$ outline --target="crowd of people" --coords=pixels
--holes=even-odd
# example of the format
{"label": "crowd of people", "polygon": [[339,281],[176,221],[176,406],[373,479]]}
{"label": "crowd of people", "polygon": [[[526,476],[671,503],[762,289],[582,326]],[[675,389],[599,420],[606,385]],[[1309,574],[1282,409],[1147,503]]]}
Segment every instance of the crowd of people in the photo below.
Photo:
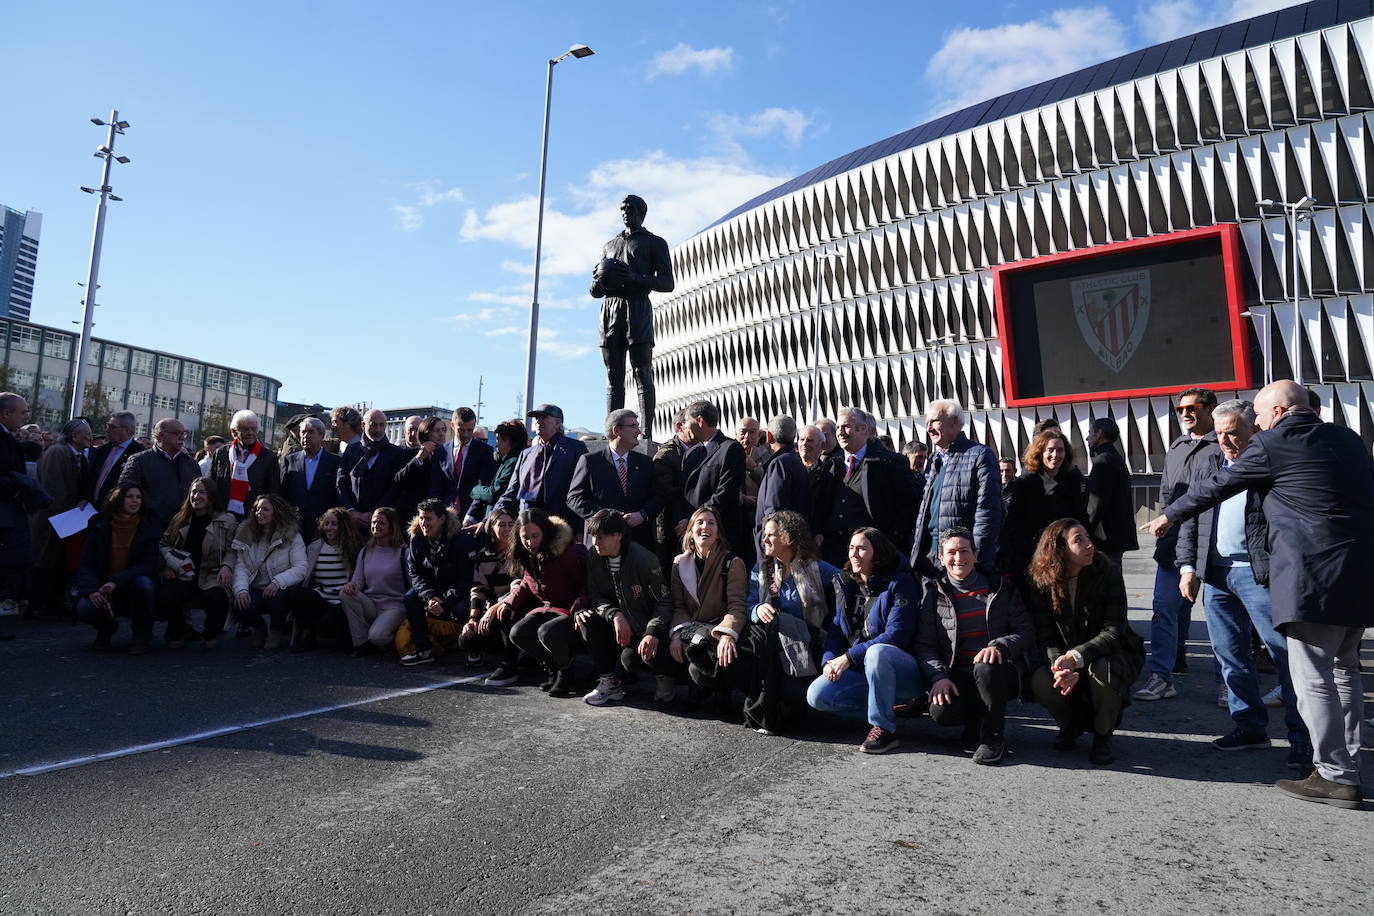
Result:
{"label": "crowd of people", "polygon": [[[98,446],[86,420],[69,421],[28,474],[22,437],[28,406],[18,394],[0,394],[0,565],[5,597],[35,615],[72,613],[107,648],[128,617],[131,654],[148,653],[159,621],[167,648],[216,645],[229,627],[264,651],[335,646],[358,656],[394,653],[403,666],[427,664],[450,652],[472,665],[495,664],[484,683],[501,688],[531,677],[548,694],[604,707],[641,688],[658,705],[735,717],[763,733],[797,733],[813,708],[867,725],[860,750],[880,754],[898,745],[898,718],[928,715],[937,726],[956,728],[976,764],[995,765],[1007,754],[1006,709],[1012,699],[1042,704],[1059,727],[1052,746],[1068,753],[1087,735],[1091,762],[1108,765],[1126,706],[1174,697],[1191,606],[1200,591],[1232,729],[1212,743],[1221,752],[1268,746],[1268,706],[1282,705],[1295,778],[1278,784],[1297,798],[1359,806],[1360,635],[1374,620],[1367,601],[1374,534],[1374,464],[1356,433],[1319,420],[1303,387],[1282,381],[1263,389],[1252,404],[1189,388],[1176,401],[1182,435],[1168,447],[1155,552],[1157,568],[1149,649],[1128,623],[1121,557],[1138,546],[1131,482],[1114,420],[1100,416],[1086,430],[1090,463],[1078,461],[1070,436],[1051,419],[1037,426],[1019,464],[969,437],[961,405],[941,399],[927,405],[925,438],[897,450],[861,407],[802,428],[790,417],[743,418],[730,438],[713,403],[697,400],[676,415],[670,439],[648,455],[635,411],[613,410],[599,450],[564,433],[562,410],[549,403],[532,408],[534,439],[519,419],[500,423],[485,442],[472,409],[406,421],[404,447],[387,440],[385,413],[344,407],[294,423],[286,455],[269,448],[251,411],[233,415],[230,438],[193,457],[177,419],[158,420],[150,445],[135,441],[133,416],[115,413]],[[86,504],[99,508],[83,533],[60,540],[48,518]],[[1257,672],[1267,662],[1280,680],[1275,693],[1263,694]]]}

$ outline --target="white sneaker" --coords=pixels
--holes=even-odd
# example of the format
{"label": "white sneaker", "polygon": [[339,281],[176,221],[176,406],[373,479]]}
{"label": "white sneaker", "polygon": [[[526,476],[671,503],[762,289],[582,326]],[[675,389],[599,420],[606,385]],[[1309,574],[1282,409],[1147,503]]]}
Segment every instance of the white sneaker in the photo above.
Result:
{"label": "white sneaker", "polygon": [[1145,685],[1135,691],[1133,697],[1138,700],[1147,701],[1156,701],[1177,696],[1177,691],[1173,684],[1154,673],[1151,673]]}
{"label": "white sneaker", "polygon": [[1221,708],[1229,709],[1229,692],[1225,683],[1218,686],[1218,696],[1217,705]]}
{"label": "white sneaker", "polygon": [[584,696],[584,703],[595,706],[602,706],[611,701],[621,701],[626,696],[617,678],[610,675],[599,677],[597,685],[594,689]]}
{"label": "white sneaker", "polygon": [[1276,686],[1264,695],[1262,701],[1264,706],[1271,708],[1280,708],[1284,706],[1284,701],[1281,684]]}

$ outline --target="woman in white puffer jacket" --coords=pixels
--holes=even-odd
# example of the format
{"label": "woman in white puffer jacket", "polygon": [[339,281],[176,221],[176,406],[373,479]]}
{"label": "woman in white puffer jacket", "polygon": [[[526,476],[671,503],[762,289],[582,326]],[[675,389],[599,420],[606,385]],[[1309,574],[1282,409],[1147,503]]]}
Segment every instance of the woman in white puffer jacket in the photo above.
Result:
{"label": "woman in white puffer jacket", "polygon": [[271,650],[280,647],[288,635],[288,589],[305,581],[308,574],[307,553],[294,509],[279,496],[268,494],[259,497],[254,503],[251,515],[241,523],[235,535],[233,547],[237,552],[234,576],[234,608],[239,621],[253,626],[253,647]]}

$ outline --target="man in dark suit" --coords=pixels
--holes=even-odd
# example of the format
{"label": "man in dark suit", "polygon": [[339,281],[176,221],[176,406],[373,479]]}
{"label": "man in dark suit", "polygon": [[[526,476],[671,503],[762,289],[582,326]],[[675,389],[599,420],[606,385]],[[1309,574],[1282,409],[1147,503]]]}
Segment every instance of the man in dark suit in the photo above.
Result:
{"label": "man in dark suit", "polygon": [[[13,613],[28,591],[28,575],[33,558],[28,513],[39,511],[50,501],[36,480],[28,476],[23,450],[15,435],[28,420],[29,409],[25,398],[11,392],[0,393],[0,600],[8,613]],[[3,633],[0,639],[13,639],[13,634]]]}
{"label": "man in dark suit", "polygon": [[350,509],[354,509],[356,497],[353,491],[351,472],[364,451],[363,422],[361,413],[354,407],[344,405],[333,408],[330,414],[330,431],[340,444],[339,457],[341,458],[343,475],[336,481],[339,497],[339,504]]}
{"label": "man in dark suit", "polygon": [[80,489],[82,498],[98,508],[102,507],[106,496],[119,480],[126,461],[134,455],[144,450],[144,446],[135,440],[137,421],[135,415],[128,411],[119,411],[110,416],[107,427],[108,442],[92,452]]}
{"label": "man in dark suit", "polygon": [[1092,464],[1087,483],[1087,530],[1095,545],[1119,564],[1125,551],[1138,549],[1132,494],[1131,473],[1117,448],[1120,432],[1115,420],[1106,416],[1096,418],[1090,423],[1087,443]]}
{"label": "man in dark suit", "polygon": [[561,517],[580,535],[582,528],[582,518],[568,506],[568,494],[578,459],[587,452],[585,444],[563,433],[563,412],[557,405],[541,404],[528,412],[527,416],[535,418],[537,437],[532,445],[521,454],[507,489],[497,504],[498,508],[515,516],[525,508],[540,508],[549,515]]}
{"label": "man in dark suit", "polygon": [[675,414],[673,424],[673,436],[658,449],[651,462],[656,496],[662,508],[656,522],[656,535],[659,545],[658,554],[662,570],[670,570],[673,558],[681,551],[682,531],[692,510],[686,503],[684,493],[684,478],[682,467],[686,451],[692,446],[686,423],[686,413],[684,408]]}
{"label": "man in dark suit", "polygon": [[302,538],[308,542],[317,537],[316,526],[318,519],[328,509],[338,504],[337,475],[342,466],[342,458],[323,449],[326,428],[320,419],[308,417],[301,422],[298,430],[302,449],[284,457],[281,488],[281,496],[297,510],[300,517]]}
{"label": "man in dark suit", "polygon": [[633,539],[651,551],[657,550],[654,523],[660,504],[655,488],[652,461],[647,455],[633,450],[639,441],[641,427],[637,414],[627,408],[611,411],[606,420],[608,446],[604,450],[583,455],[576,464],[568,494],[567,504],[585,521],[602,508],[616,509],[624,514]]}
{"label": "man in dark suit", "polygon": [[838,412],[837,435],[841,453],[826,464],[831,483],[828,509],[821,513],[822,556],[828,562],[841,567],[847,561],[849,541],[855,529],[867,526],[878,528],[900,551],[911,541],[918,495],[918,485],[907,460],[884,447],[876,438],[876,421],[870,414],[857,408],[847,407]]}
{"label": "man in dark suit", "polygon": [[[365,433],[361,445],[362,453],[350,471],[345,464],[339,471],[339,488],[341,492],[347,487],[350,497],[352,517],[362,526],[369,525],[372,511],[381,506],[394,506],[396,473],[406,464],[407,451],[390,442],[386,433],[387,418],[383,410],[371,409],[365,416]],[[408,524],[409,519],[402,519],[402,525]]]}
{"label": "man in dark suit", "polygon": [[769,453],[761,462],[762,476],[758,491],[755,515],[753,520],[756,556],[762,557],[762,531],[767,517],[774,512],[786,510],[795,511],[807,519],[811,510],[811,493],[807,470],[797,452],[797,424],[791,417],[783,416],[771,421],[766,432]]}
{"label": "man in dark suit", "polygon": [[745,450],[740,443],[728,437],[719,429],[720,417],[718,407],[702,399],[686,407],[687,427],[694,447],[686,452],[683,460],[684,500],[692,511],[708,505],[716,510],[725,539],[736,553],[746,555],[753,551],[747,540],[749,534],[742,518],[740,497],[746,472]]}
{"label": "man in dark suit", "polygon": [[487,443],[474,438],[477,416],[471,408],[459,407],[452,412],[453,437],[446,445],[447,459],[441,467],[448,480],[453,481],[452,496],[445,501],[456,508],[460,515],[464,515],[472,503],[473,487],[489,485],[494,477],[497,466],[492,447]]}

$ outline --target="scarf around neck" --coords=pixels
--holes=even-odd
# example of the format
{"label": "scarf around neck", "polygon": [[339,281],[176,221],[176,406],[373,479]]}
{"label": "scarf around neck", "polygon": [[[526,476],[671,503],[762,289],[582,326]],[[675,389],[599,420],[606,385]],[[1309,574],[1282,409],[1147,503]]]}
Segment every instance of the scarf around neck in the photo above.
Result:
{"label": "scarf around neck", "polygon": [[250,491],[248,476],[248,470],[257,459],[263,448],[261,440],[257,440],[251,448],[245,451],[237,438],[231,443],[229,456],[231,469],[227,509],[231,512],[241,516],[245,514],[245,503]]}

